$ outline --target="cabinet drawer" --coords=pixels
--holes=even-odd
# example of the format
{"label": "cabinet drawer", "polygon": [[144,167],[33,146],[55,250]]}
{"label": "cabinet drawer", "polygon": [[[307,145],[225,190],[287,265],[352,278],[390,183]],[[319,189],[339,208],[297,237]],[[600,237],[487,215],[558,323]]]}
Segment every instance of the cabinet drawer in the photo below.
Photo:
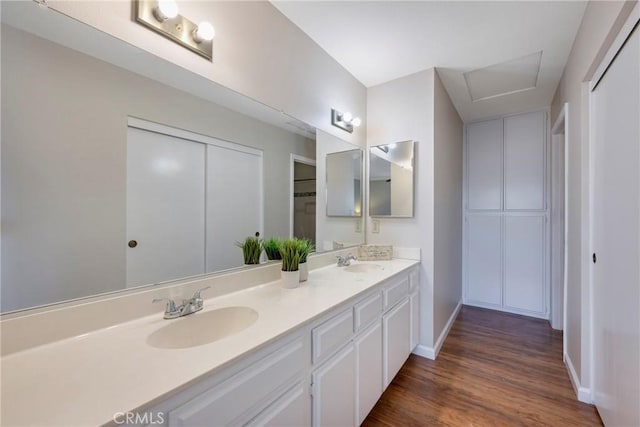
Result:
{"label": "cabinet drawer", "polygon": [[301,373],[305,366],[306,359],[302,340],[297,340],[277,350],[273,353],[217,386],[203,393],[177,409],[169,412],[169,426],[196,426],[211,425],[222,426],[231,424],[238,418],[267,398],[271,397],[275,391]]}
{"label": "cabinet drawer", "polygon": [[382,307],[382,300],[380,292],[377,292],[354,306],[354,332],[357,332],[369,324],[380,316]]}
{"label": "cabinet drawer", "polygon": [[245,425],[248,427],[256,427],[271,426],[275,427],[290,426],[302,426],[307,424],[310,417],[310,404],[309,393],[305,393],[303,385],[299,383],[291,389],[273,403],[255,418]]}
{"label": "cabinet drawer", "polygon": [[408,275],[404,275],[403,277],[397,278],[383,289],[384,308],[385,310],[392,307],[403,298],[408,295],[409,289],[409,280]]}
{"label": "cabinet drawer", "polygon": [[353,333],[353,312],[351,308],[339,314],[330,319],[321,325],[312,330],[312,355],[313,363],[316,363],[332,353],[348,341],[351,337]]}

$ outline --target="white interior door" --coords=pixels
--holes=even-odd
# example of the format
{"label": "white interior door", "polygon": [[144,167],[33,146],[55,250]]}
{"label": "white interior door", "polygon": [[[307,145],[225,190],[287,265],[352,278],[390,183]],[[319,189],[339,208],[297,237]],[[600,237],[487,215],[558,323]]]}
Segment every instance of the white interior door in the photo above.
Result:
{"label": "white interior door", "polygon": [[640,134],[640,30],[636,29],[619,52],[592,93],[593,195],[593,302],[594,401],[605,424],[613,426],[640,426],[640,304],[639,244],[640,236],[640,152],[639,148]]}
{"label": "white interior door", "polygon": [[467,135],[467,210],[498,210],[502,209],[503,139],[503,123],[501,119],[468,124],[466,129]]}
{"label": "white interior door", "polygon": [[219,141],[226,146],[207,145],[206,232],[206,271],[209,272],[241,266],[244,262],[241,249],[236,246],[235,242],[243,241],[247,237],[262,231],[262,181],[262,152],[237,145]]}
{"label": "white interior door", "polygon": [[205,185],[205,145],[155,132],[129,127],[127,139],[127,242],[122,243],[127,246],[127,287],[131,287],[160,282],[204,273]]}
{"label": "white interior door", "polygon": [[467,286],[465,299],[470,302],[485,304],[490,306],[501,307],[502,303],[502,217],[498,215],[466,215],[466,280]]}

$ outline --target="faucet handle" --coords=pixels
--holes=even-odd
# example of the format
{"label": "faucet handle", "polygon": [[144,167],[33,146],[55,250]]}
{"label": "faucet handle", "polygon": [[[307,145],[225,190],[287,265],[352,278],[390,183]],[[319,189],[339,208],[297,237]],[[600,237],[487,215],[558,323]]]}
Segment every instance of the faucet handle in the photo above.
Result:
{"label": "faucet handle", "polygon": [[157,298],[152,300],[152,303],[156,303],[164,301],[167,301],[167,304],[165,312],[167,313],[170,312],[175,312],[176,310],[175,301],[171,299],[167,298]]}
{"label": "faucet handle", "polygon": [[201,299],[201,292],[207,290],[211,288],[211,286],[207,286],[205,287],[200,289],[196,291],[193,295],[192,299]]}

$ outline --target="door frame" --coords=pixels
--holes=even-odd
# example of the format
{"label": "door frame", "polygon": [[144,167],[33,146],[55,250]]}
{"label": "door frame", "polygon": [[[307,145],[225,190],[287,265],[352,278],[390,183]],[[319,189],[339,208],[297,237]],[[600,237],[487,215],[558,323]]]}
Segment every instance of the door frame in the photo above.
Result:
{"label": "door frame", "polygon": [[[592,65],[594,71],[583,85],[584,105],[587,111],[586,138],[587,144],[588,186],[587,190],[588,206],[587,231],[588,237],[586,245],[582,245],[583,263],[587,264],[586,268],[583,267],[582,271],[587,273],[586,283],[588,288],[588,328],[587,335],[589,340],[588,349],[588,396],[584,396],[579,392],[579,400],[588,403],[594,403],[595,356],[594,339],[595,328],[593,315],[594,311],[594,277],[593,264],[589,256],[594,252],[594,178],[594,169],[595,161],[593,157],[594,139],[593,133],[594,119],[593,100],[592,93],[627,40],[640,22],[640,3],[629,3],[630,9],[623,25],[603,56]],[[620,14],[625,13],[624,9]],[[583,384],[587,381],[582,380]]]}
{"label": "door frame", "polygon": [[290,185],[289,194],[289,238],[292,238],[294,233],[294,210],[295,206],[294,191],[295,162],[301,163],[309,165],[316,167],[316,161],[317,160],[293,153],[290,153],[290,177],[289,181]]}
{"label": "door frame", "polygon": [[[564,159],[561,172],[562,174],[562,181],[558,175],[558,182],[553,182],[553,172],[551,175],[551,196],[552,204],[551,209],[553,213],[553,202],[556,198],[557,192],[561,189],[557,186],[562,182],[563,187],[562,195],[563,223],[562,249],[563,255],[562,266],[563,270],[562,285],[562,293],[563,297],[562,306],[562,313],[561,330],[566,332],[567,320],[566,312],[567,300],[567,278],[568,252],[567,248],[568,236],[568,212],[567,205],[569,181],[568,168],[568,162],[569,118],[569,104],[565,102],[557,117],[551,130],[551,155],[559,153],[558,145],[562,139]],[[555,262],[551,259],[551,308],[550,319],[553,326],[558,326],[553,319],[558,317],[557,311],[559,305],[557,299],[557,284],[553,268]],[[555,217],[551,216],[551,253],[554,253],[554,237],[555,231],[560,225]],[[566,338],[566,333],[563,333],[563,360],[565,357],[567,345]],[[559,248],[555,248],[557,253]],[[551,164],[553,165],[553,156]]]}

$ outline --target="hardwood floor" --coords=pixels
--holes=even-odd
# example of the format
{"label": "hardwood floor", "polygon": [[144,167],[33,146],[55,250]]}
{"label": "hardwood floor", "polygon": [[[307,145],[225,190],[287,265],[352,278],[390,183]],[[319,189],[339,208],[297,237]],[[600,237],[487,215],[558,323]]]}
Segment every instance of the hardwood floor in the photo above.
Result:
{"label": "hardwood floor", "polygon": [[466,306],[461,311],[436,361],[412,355],[403,367],[364,422],[364,426],[524,426],[602,426],[601,421],[594,407],[577,401],[562,360],[562,333],[551,329],[547,321]]}

